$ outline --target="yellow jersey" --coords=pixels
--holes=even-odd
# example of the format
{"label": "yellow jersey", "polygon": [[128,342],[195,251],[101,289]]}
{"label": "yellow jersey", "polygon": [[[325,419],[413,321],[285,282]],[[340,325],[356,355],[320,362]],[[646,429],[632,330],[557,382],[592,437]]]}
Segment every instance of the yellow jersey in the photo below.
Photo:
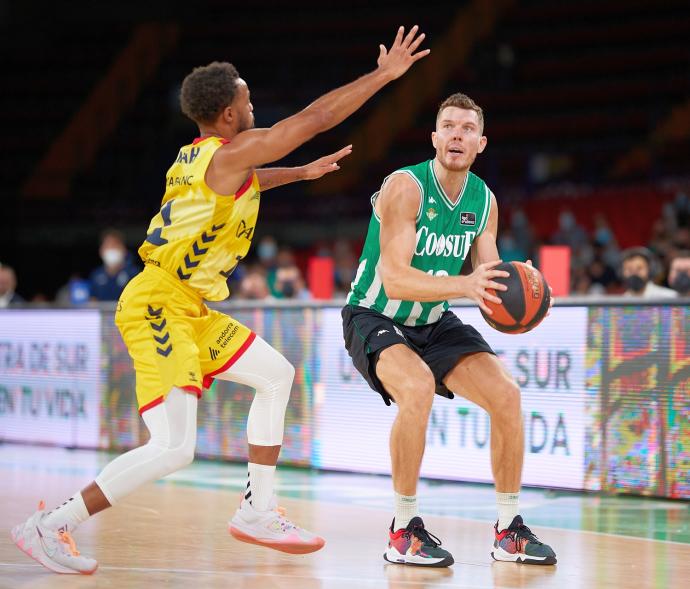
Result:
{"label": "yellow jersey", "polygon": [[160,211],[154,217],[149,226],[146,239],[137,252],[145,264],[152,264],[165,270],[196,291],[206,300],[217,301],[228,297],[227,279],[249,249],[254,232],[260,201],[260,188],[257,176],[253,171],[235,194],[230,196],[217,194],[205,182],[205,174],[214,153],[229,140],[213,136],[195,139],[193,143],[182,147],[166,175],[166,187]]}

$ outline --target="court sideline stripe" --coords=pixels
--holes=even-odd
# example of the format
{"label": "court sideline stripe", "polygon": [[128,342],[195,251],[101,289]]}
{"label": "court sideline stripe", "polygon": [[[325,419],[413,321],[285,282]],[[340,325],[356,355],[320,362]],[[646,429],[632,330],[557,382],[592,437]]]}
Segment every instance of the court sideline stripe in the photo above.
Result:
{"label": "court sideline stripe", "polygon": [[[199,570],[193,569],[167,568],[124,567],[110,566],[99,566],[99,571],[121,571],[128,572],[189,574],[198,575],[202,574],[215,575],[235,575],[245,577],[257,577],[286,578],[327,581],[348,581],[360,583],[381,584],[382,581],[389,581],[391,579],[346,577],[340,576],[306,575],[232,571]],[[485,584],[479,585],[457,584],[438,582],[440,588],[449,587],[463,589],[487,589]],[[21,564],[0,562],[0,567],[15,567],[45,569],[41,564]],[[412,581],[395,579],[394,583],[399,585],[424,586],[429,581]],[[469,565],[474,563],[457,563]],[[484,566],[490,567],[491,563]]]}

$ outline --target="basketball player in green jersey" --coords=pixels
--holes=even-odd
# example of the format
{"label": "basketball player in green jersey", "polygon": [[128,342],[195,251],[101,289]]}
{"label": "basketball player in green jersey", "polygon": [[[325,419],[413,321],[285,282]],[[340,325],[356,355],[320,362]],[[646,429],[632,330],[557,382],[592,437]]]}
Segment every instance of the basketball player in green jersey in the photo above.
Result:
{"label": "basketball player in green jersey", "polygon": [[[390,447],[396,506],[385,559],[393,563],[440,567],[452,565],[454,559],[426,529],[417,509],[416,489],[425,445],[427,425],[435,392],[450,398],[458,393],[486,410],[491,418],[491,460],[496,488],[498,511],[492,557],[497,560],[538,564],[556,564],[555,552],[536,538],[517,512],[524,448],[520,389],[480,334],[449,311],[448,299],[467,297],[489,314],[485,301],[502,302],[487,289],[506,290],[493,279],[509,275],[495,268],[500,261],[496,244],[498,214],[496,199],[485,183],[468,169],[486,146],[482,109],[465,94],[453,94],[441,104],[432,137],[436,158],[392,172],[372,198],[373,212],[355,280],[342,313],[345,344],[356,368],[389,406],[392,399],[398,406],[398,414],[391,431]],[[474,272],[462,277],[459,272],[469,252]]]}

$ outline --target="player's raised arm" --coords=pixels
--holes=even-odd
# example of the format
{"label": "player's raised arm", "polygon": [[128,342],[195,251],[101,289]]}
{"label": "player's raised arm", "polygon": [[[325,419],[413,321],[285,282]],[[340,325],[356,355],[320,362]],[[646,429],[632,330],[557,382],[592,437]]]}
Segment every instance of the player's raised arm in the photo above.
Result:
{"label": "player's raised arm", "polygon": [[377,212],[381,218],[380,239],[382,283],[387,296],[392,299],[423,302],[430,302],[461,297],[471,298],[485,311],[490,312],[484,303],[484,299],[500,304],[500,299],[487,293],[486,289],[506,290],[504,286],[492,281],[498,276],[508,276],[506,272],[499,271],[492,269],[500,260],[481,265],[469,276],[433,276],[411,266],[411,262],[416,244],[416,219],[420,201],[420,192],[414,181],[406,175],[396,174],[389,179],[382,189],[377,202]]}
{"label": "player's raised arm", "polygon": [[218,163],[232,171],[243,169],[248,170],[280,159],[316,135],[337,125],[357,110],[370,98],[388,83],[403,75],[415,62],[429,54],[429,49],[417,51],[425,36],[423,33],[418,35],[418,27],[414,26],[406,35],[403,27],[399,28],[392,46],[388,50],[381,44],[378,60],[378,67],[373,71],[348,84],[330,92],[318,99],[298,113],[279,122],[269,129],[251,129],[240,134],[218,154],[220,158]]}

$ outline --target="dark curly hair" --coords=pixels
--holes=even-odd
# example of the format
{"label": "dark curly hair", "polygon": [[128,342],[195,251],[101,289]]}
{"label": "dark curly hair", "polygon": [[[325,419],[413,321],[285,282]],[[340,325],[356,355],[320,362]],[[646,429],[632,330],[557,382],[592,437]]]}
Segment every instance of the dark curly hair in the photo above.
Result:
{"label": "dark curly hair", "polygon": [[232,102],[236,92],[239,75],[235,67],[227,62],[213,62],[206,66],[195,68],[183,81],[180,93],[180,103],[182,112],[188,117],[197,123],[210,123],[214,121],[220,112]]}

